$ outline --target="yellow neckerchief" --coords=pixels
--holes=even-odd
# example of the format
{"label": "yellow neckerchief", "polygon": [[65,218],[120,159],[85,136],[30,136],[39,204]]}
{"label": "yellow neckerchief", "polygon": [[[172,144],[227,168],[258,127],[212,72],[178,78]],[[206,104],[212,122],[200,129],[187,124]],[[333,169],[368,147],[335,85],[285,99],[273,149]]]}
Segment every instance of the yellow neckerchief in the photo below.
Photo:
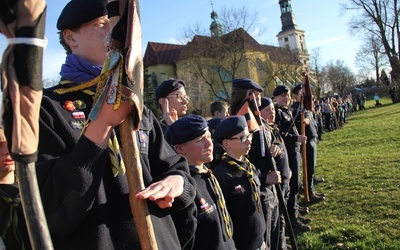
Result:
{"label": "yellow neckerchief", "polygon": [[231,219],[229,213],[227,209],[225,200],[221,189],[218,181],[214,175],[211,169],[208,169],[203,163],[202,168],[196,173],[204,175],[209,178],[211,186],[217,198],[217,200],[222,212],[222,216],[224,221],[226,233],[229,239],[233,236],[232,235]]}
{"label": "yellow neckerchief", "polygon": [[246,168],[240,165],[225,153],[222,158],[222,160],[235,167],[239,170],[245,173],[249,181],[250,185],[252,189],[252,197],[255,204],[257,208],[257,211],[260,212],[261,204],[259,190],[257,189],[257,185],[254,179],[253,174],[252,164],[250,162],[247,158],[243,156],[245,165],[246,165]]}

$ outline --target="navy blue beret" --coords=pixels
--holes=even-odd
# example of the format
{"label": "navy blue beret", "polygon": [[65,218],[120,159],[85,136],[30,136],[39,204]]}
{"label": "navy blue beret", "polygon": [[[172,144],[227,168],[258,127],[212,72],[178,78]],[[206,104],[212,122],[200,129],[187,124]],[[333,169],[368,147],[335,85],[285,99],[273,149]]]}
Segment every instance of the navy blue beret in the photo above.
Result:
{"label": "navy blue beret", "polygon": [[232,85],[233,88],[246,89],[255,89],[260,92],[263,92],[263,88],[258,84],[252,80],[247,78],[236,78],[238,79],[234,79]]}
{"label": "navy blue beret", "polygon": [[272,103],[273,103],[272,99],[268,97],[262,97],[261,100],[261,106],[259,106],[259,110],[261,110],[268,106]]}
{"label": "navy blue beret", "polygon": [[225,119],[222,118],[213,118],[209,120],[208,121],[208,125],[210,130],[216,129],[216,128],[219,124],[221,122]]}
{"label": "navy blue beret", "polygon": [[175,145],[183,143],[194,139],[204,134],[207,130],[208,126],[206,120],[202,116],[196,115],[189,115],[191,116],[186,116],[179,119],[169,126],[165,135],[165,138],[170,145]]}
{"label": "navy blue beret", "polygon": [[286,93],[290,91],[288,87],[283,85],[279,85],[274,89],[273,94],[273,96],[278,96],[284,93]]}
{"label": "navy blue beret", "polygon": [[185,87],[185,84],[183,80],[179,79],[170,79],[164,81],[157,87],[156,92],[156,100],[157,102],[160,98],[164,98],[167,96],[172,92],[177,90],[182,87]]}
{"label": "navy blue beret", "polygon": [[245,130],[246,127],[248,127],[245,116],[232,116],[225,119],[219,124],[214,132],[213,136],[214,140],[215,141],[221,144],[224,139],[227,139]]}
{"label": "navy blue beret", "polygon": [[301,90],[302,86],[302,83],[297,84],[291,91],[293,94],[298,94],[299,90]]}
{"label": "navy blue beret", "polygon": [[61,13],[58,19],[57,24],[57,29],[61,31],[66,29],[70,29],[77,28],[81,25],[88,22],[100,17],[107,15],[107,11],[106,7],[108,2],[107,0],[71,0],[64,8]]}

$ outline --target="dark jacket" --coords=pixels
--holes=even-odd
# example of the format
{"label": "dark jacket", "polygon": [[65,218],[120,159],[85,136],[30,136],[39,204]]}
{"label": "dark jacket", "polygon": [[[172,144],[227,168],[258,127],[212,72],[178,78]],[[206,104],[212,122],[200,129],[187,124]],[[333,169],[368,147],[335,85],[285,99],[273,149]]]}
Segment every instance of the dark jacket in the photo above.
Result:
{"label": "dark jacket", "polygon": [[20,197],[19,192],[18,184],[14,183],[15,184],[0,184],[0,237],[3,241],[7,249],[31,249],[27,228],[25,223],[23,211]]}
{"label": "dark jacket", "polygon": [[[195,202],[197,209],[197,228],[195,236],[195,242],[193,250],[228,250],[226,249],[233,250],[236,248],[232,237],[228,238],[224,226],[224,222],[221,209],[209,179],[206,174],[199,174],[196,169],[191,167],[191,174],[196,183],[196,195]],[[231,229],[233,226],[231,220]]]}
{"label": "dark jacket", "polygon": [[278,156],[274,158],[276,163],[277,169],[280,171],[282,180],[282,184],[289,184],[290,180],[290,169],[289,164],[288,153],[285,144],[281,135],[279,132],[279,128],[275,125],[272,126],[274,127],[270,127],[273,138],[274,144],[278,146],[281,149],[282,153]]}
{"label": "dark jacket", "polygon": [[[234,230],[233,238],[237,249],[242,250],[253,250],[261,247],[264,241],[264,236],[266,229],[266,224],[262,209],[258,211],[252,197],[252,189],[248,178],[244,172],[231,165],[224,160],[222,160],[219,166],[214,169],[214,173],[219,182],[225,198],[228,210],[231,216],[233,222]],[[258,177],[258,170],[252,165],[254,175],[253,176],[258,186],[258,191],[260,186],[260,181]],[[245,163],[237,162],[237,163],[242,165]]]}
{"label": "dark jacket", "polygon": [[276,107],[275,112],[276,116],[275,119],[275,123],[279,127],[280,133],[285,142],[285,145],[289,153],[295,150],[295,148],[299,148],[301,144],[302,143],[298,142],[298,137],[299,133],[297,129],[293,119],[296,114],[293,115],[291,110],[287,107],[283,107],[283,106],[277,104]]}
{"label": "dark jacket", "polygon": [[[305,112],[304,117],[309,119],[310,121],[309,125],[306,125],[305,128],[305,136],[306,134],[308,140],[310,140],[317,137],[318,135],[318,125],[316,120],[314,119],[313,112],[308,110],[305,110]],[[295,125],[296,123],[296,127],[299,133],[301,133],[301,113],[296,117]],[[292,106],[294,113],[299,112],[303,112],[301,110],[300,104],[299,102],[295,102]]]}
{"label": "dark jacket", "polygon": [[[54,89],[62,87],[58,85],[44,91],[40,113],[40,128],[39,151],[37,166],[38,182],[49,227],[55,249],[140,249],[137,232],[132,216],[129,203],[129,190],[126,176],[113,176],[107,149],[100,148],[84,136],[80,135],[82,126],[92,107],[92,97],[82,92],[76,92],[60,95],[54,93]],[[175,199],[173,208],[161,209],[153,202],[149,201],[147,203],[151,216],[159,249],[181,249],[171,214],[181,211],[193,203],[195,191],[194,182],[190,176],[186,160],[182,156],[176,155],[172,149],[165,141],[160,126],[151,111],[145,107],[143,111],[138,137],[141,164],[143,169],[143,178],[145,186],[171,175],[181,175],[184,179],[184,191],[182,195]],[[78,101],[84,104],[74,111],[69,111],[63,108],[65,101]],[[188,219],[188,231],[194,232],[194,222]],[[85,117],[76,116],[76,111],[82,111]]]}

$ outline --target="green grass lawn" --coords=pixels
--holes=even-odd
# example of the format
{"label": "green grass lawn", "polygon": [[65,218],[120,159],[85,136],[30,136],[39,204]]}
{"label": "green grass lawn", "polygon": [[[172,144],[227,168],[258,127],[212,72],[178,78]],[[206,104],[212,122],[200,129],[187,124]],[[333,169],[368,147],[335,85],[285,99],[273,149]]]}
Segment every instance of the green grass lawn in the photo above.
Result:
{"label": "green grass lawn", "polygon": [[316,176],[325,178],[326,182],[316,185],[317,192],[324,192],[327,198],[324,202],[310,206],[310,214],[312,231],[298,236],[298,243],[299,249],[400,249],[400,125],[400,104],[391,104],[390,98],[381,98],[383,106],[375,108],[373,100],[367,101],[366,105],[367,109],[354,113],[342,129],[323,134],[323,140],[318,145],[318,155]]}

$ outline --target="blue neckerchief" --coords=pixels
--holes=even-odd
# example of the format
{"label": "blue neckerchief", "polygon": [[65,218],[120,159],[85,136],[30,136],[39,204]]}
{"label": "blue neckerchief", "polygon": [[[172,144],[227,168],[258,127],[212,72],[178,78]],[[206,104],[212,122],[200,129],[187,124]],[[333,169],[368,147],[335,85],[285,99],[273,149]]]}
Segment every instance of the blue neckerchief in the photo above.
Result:
{"label": "blue neckerchief", "polygon": [[102,65],[93,65],[90,63],[73,54],[69,54],[66,58],[65,63],[62,65],[60,73],[62,80],[68,80],[78,84],[89,81],[101,74]]}

